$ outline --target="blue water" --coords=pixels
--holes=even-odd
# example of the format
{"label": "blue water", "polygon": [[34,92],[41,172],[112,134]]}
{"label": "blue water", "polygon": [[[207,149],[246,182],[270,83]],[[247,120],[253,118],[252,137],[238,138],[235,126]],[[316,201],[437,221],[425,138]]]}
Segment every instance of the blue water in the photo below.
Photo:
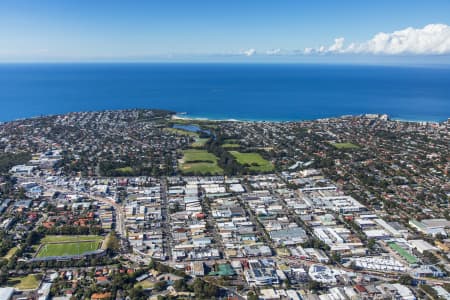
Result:
{"label": "blue water", "polygon": [[209,135],[212,133],[208,130],[205,130],[200,128],[199,126],[190,124],[186,125],[175,124],[174,123],[173,128],[180,129],[187,131],[194,132],[202,132],[207,134]]}
{"label": "blue water", "polygon": [[190,124],[189,125],[185,125],[175,124],[174,123],[173,128],[180,129],[192,132],[200,132],[201,130],[201,128],[199,126]]}
{"label": "blue water", "polygon": [[394,118],[410,120],[430,120],[441,121],[450,117],[450,68],[319,65],[284,64],[276,65],[236,64],[232,65],[220,64],[2,64],[0,68],[0,122],[19,118],[76,111],[135,108],[157,108],[186,112],[188,116],[218,119],[279,120],[302,120],[349,114],[374,113],[388,113]]}

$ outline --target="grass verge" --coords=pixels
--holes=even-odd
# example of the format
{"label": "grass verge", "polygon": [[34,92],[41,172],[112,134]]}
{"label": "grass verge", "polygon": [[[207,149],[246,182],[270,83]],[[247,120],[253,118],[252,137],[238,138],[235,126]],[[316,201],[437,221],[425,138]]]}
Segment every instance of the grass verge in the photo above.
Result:
{"label": "grass verge", "polygon": [[13,277],[8,280],[8,285],[14,285],[14,289],[15,288],[19,290],[33,290],[38,288],[40,284],[41,279],[41,275],[37,274],[32,274],[22,277]]}

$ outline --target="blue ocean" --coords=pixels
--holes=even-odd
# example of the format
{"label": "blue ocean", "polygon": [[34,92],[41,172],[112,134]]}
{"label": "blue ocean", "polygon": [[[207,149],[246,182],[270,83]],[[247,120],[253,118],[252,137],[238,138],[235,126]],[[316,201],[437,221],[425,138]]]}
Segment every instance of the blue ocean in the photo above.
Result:
{"label": "blue ocean", "polygon": [[340,65],[277,64],[172,64],[0,64],[0,121],[6,121],[20,118],[77,111],[136,108],[161,108],[185,113],[191,117],[217,119],[272,120],[276,121],[313,119],[350,114],[375,113],[386,113],[395,119],[414,120],[442,121],[450,117],[450,68]]}

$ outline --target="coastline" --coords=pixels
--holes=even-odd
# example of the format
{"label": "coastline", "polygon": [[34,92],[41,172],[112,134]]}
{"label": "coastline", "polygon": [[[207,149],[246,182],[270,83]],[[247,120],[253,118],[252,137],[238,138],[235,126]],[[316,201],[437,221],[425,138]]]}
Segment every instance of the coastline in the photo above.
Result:
{"label": "coastline", "polygon": [[[205,121],[216,122],[270,122],[277,123],[300,122],[314,121],[321,120],[337,118],[341,118],[347,116],[351,116],[353,117],[367,115],[386,115],[381,113],[375,114],[368,114],[347,115],[335,116],[323,118],[306,119],[290,120],[285,120],[253,119],[246,119],[224,118],[215,118],[191,116],[187,113],[183,112],[184,113],[177,113],[172,116],[172,119],[177,120]],[[448,119],[442,120],[429,120],[409,119],[397,117],[392,117],[386,114],[391,121],[405,122],[412,123],[421,123],[438,124],[446,121]],[[450,116],[447,118],[450,119]]]}
{"label": "coastline", "polygon": [[[450,115],[447,119],[441,120],[431,120],[409,119],[401,117],[393,117],[387,114],[379,113],[348,114],[337,116],[323,117],[319,118],[287,120],[273,119],[248,119],[244,118],[240,119],[232,118],[223,118],[217,117],[199,116],[191,115],[186,112],[174,112],[170,119],[177,120],[204,121],[215,122],[265,122],[280,123],[303,122],[308,122],[313,121],[330,119],[348,117],[354,117],[368,115],[376,115],[380,116],[385,115],[387,116],[389,120],[394,121],[401,122],[418,123],[439,124],[450,120]],[[61,115],[77,112],[92,112],[97,110],[88,110],[84,111],[73,111],[61,113],[49,114],[43,114],[34,116],[26,117],[21,117],[9,120],[0,120],[0,125],[7,124],[7,123],[29,119],[34,119],[42,117]],[[146,109],[150,110],[155,109],[163,109],[161,108],[128,108],[131,109]],[[109,109],[100,109],[99,111],[104,111]],[[120,110],[128,110],[126,109],[117,109]],[[116,109],[111,109],[113,111]]]}

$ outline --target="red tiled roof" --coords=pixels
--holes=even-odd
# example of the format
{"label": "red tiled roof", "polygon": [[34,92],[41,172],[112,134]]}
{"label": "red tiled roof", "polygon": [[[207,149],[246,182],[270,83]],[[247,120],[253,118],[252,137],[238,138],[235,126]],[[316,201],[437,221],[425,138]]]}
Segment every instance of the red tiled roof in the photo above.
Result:
{"label": "red tiled roof", "polygon": [[363,293],[367,292],[366,288],[364,286],[360,285],[355,285],[355,287],[354,287],[359,293]]}
{"label": "red tiled roof", "polygon": [[92,294],[91,299],[92,300],[96,300],[107,299],[111,297],[111,293],[109,292],[105,292],[107,293],[96,293]]}

